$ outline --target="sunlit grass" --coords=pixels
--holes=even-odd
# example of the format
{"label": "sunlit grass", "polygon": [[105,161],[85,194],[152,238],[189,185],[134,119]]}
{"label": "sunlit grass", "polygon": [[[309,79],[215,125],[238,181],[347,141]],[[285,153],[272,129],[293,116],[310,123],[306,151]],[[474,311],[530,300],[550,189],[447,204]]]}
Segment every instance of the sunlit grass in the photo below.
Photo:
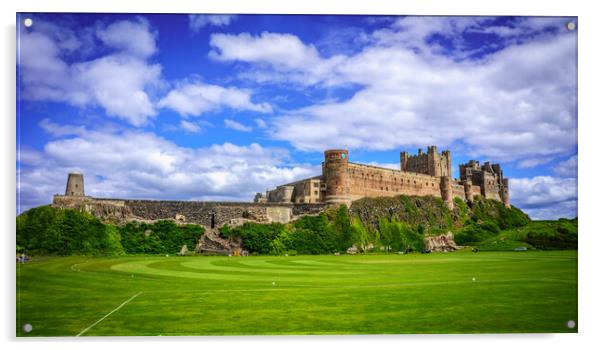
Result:
{"label": "sunlit grass", "polygon": [[[357,256],[217,257],[136,256],[117,258],[89,258],[85,257],[39,258],[17,267],[17,336],[75,336],[136,294],[142,293],[86,332],[84,336],[115,335],[367,334],[394,333],[575,332],[565,325],[568,320],[577,320],[577,251],[547,251],[543,252],[499,252]],[[28,322],[33,330],[26,334],[21,327]]]}

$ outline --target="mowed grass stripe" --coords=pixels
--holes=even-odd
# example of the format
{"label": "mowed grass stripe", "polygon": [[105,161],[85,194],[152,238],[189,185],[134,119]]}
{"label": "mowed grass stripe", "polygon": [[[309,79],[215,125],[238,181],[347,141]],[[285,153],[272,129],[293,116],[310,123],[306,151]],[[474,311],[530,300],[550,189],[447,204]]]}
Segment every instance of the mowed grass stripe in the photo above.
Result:
{"label": "mowed grass stripe", "polygon": [[[76,257],[41,259],[20,266],[17,275],[18,297],[17,336],[68,336],[76,334],[137,291],[144,292],[144,298],[137,298],[89,330],[85,335],[160,335],[319,334],[444,333],[481,332],[576,332],[566,327],[568,319],[577,320],[577,253],[573,251],[557,252],[499,252],[431,254],[346,256],[242,257],[189,257],[133,256],[114,258],[94,258]],[[21,329],[23,323],[32,323],[33,332],[24,334]]]}

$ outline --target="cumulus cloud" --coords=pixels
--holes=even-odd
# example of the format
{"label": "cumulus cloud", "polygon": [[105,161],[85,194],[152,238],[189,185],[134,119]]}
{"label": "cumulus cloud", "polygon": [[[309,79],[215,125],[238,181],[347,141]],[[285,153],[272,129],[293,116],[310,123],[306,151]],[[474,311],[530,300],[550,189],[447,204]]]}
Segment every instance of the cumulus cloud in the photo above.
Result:
{"label": "cumulus cloud", "polygon": [[[64,31],[69,34],[56,35],[53,30],[54,26],[39,20],[31,30],[24,31],[20,37],[19,48],[19,78],[21,85],[22,97],[29,100],[63,102],[80,108],[98,106],[104,109],[107,115],[122,119],[133,125],[139,126],[147,123],[148,119],[156,114],[150,95],[152,91],[161,84],[161,65],[149,63],[148,58],[156,52],[155,35],[143,19],[125,20],[94,28],[94,35],[108,48],[115,52],[88,61],[74,59],[70,54],[76,49],[80,51],[90,50],[90,37],[80,40],[70,31]],[[92,29],[84,28],[81,35],[87,35]]]}
{"label": "cumulus cloud", "polygon": [[154,54],[157,50],[155,42],[156,40],[156,34],[151,31],[147,21],[140,18],[136,22],[124,20],[112,23],[105,28],[100,29],[97,33],[98,38],[106,45],[114,48],[121,52],[145,58]]}
{"label": "cumulus cloud", "polygon": [[207,26],[214,26],[218,27],[225,26],[229,25],[236,17],[236,15],[226,15],[223,14],[219,15],[189,15],[189,27],[193,32],[197,33],[203,28]]}
{"label": "cumulus cloud", "polygon": [[[236,145],[228,142],[199,148],[182,147],[153,133],[128,130],[113,132],[84,130],[77,135],[59,137],[47,143],[41,151],[27,150],[21,158],[19,193],[21,210],[50,202],[52,194],[63,192],[68,171],[79,171],[84,173],[87,193],[91,196],[124,198],[230,200],[250,201],[255,193],[280,184],[319,174],[319,167],[291,162],[287,151],[279,148],[268,148],[255,143],[244,145]],[[57,131],[60,126],[52,125]]]}
{"label": "cumulus cloud", "polygon": [[511,202],[518,207],[524,210],[534,219],[555,219],[560,217],[571,218],[577,216],[577,180],[574,178],[558,178],[550,176],[538,176],[531,178],[510,178],[510,194]]}
{"label": "cumulus cloud", "polygon": [[225,127],[228,128],[239,131],[244,132],[250,132],[253,130],[252,127],[248,126],[230,119],[225,119],[224,122]]}
{"label": "cumulus cloud", "polygon": [[[283,74],[288,80],[328,87],[342,85],[359,86],[357,92],[347,99],[322,102],[280,114],[271,119],[270,134],[274,139],[288,141],[299,150],[314,151],[345,145],[351,149],[386,150],[429,144],[435,144],[445,147],[458,143],[466,144],[471,156],[484,156],[500,161],[521,161],[524,167],[534,166],[534,159],[549,159],[569,154],[577,141],[576,118],[576,33],[565,31],[554,35],[541,33],[520,44],[513,44],[477,59],[460,61],[453,55],[439,55],[430,50],[416,50],[419,44],[424,48],[434,48],[428,38],[447,30],[458,33],[477,27],[485,18],[440,18],[406,17],[388,29],[389,36],[373,33],[373,41],[357,54],[322,57],[313,45],[303,43],[298,37],[288,34],[266,33],[256,36],[245,33],[236,35],[216,34],[211,36],[212,58],[226,62],[246,62],[257,74],[245,73],[244,77],[264,81],[272,78],[281,81]],[[550,21],[538,26],[533,25],[530,34],[549,26]]]}
{"label": "cumulus cloud", "polygon": [[199,116],[206,112],[218,109],[222,107],[227,107],[239,110],[246,110],[264,113],[271,113],[272,109],[270,105],[266,103],[255,104],[251,100],[251,91],[240,89],[233,87],[225,88],[221,86],[197,82],[195,83],[187,83],[179,86],[169,92],[166,97],[162,98],[158,103],[158,107],[172,109],[184,116]]}
{"label": "cumulus cloud", "polygon": [[[262,80],[283,79],[305,85],[315,84],[321,81],[325,75],[333,72],[333,68],[344,58],[340,55],[334,56],[327,59],[321,57],[314,45],[305,45],[296,35],[264,32],[257,36],[246,33],[241,33],[236,35],[219,33],[211,35],[210,44],[212,48],[208,56],[218,61],[231,62],[239,61],[258,64],[260,69],[245,74]],[[274,71],[266,70],[266,68],[276,70]]]}

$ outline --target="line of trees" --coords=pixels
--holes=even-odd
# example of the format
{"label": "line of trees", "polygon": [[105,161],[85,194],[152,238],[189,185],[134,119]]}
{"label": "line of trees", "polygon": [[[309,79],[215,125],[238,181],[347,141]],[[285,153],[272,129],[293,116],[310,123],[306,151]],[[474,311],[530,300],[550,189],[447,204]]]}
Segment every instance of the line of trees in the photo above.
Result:
{"label": "line of trees", "polygon": [[87,213],[69,209],[58,209],[47,205],[31,209],[17,217],[17,249],[32,254],[70,255],[74,254],[91,255],[116,255],[141,253],[154,254],[176,253],[180,251],[182,245],[186,244],[190,249],[195,246],[197,241],[204,232],[204,227],[197,225],[179,225],[169,220],[164,220],[151,223],[131,222],[122,226],[117,226],[103,223],[97,218]]}

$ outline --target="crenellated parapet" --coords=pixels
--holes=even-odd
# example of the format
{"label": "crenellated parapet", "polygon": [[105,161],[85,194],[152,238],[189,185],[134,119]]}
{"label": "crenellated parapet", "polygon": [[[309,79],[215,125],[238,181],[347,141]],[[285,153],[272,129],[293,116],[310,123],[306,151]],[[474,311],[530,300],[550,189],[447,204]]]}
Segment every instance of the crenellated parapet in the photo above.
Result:
{"label": "crenellated parapet", "polygon": [[445,176],[452,176],[451,157],[451,153],[449,150],[445,150],[440,153],[438,153],[436,146],[429,146],[424,154],[422,149],[418,149],[418,153],[415,155],[410,155],[408,152],[404,151],[400,153],[400,171],[420,173],[436,177]]}

